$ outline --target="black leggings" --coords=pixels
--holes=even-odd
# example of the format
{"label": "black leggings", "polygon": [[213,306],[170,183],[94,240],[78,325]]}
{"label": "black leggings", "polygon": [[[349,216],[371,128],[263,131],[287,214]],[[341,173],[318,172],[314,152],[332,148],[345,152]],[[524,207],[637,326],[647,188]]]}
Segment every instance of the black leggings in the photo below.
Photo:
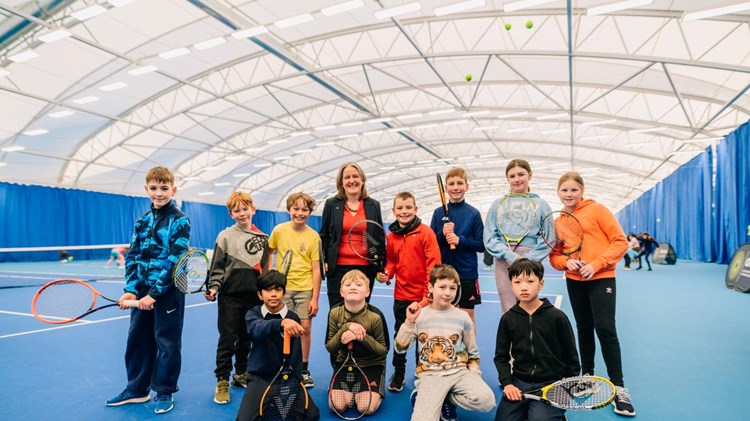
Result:
{"label": "black leggings", "polygon": [[639,265],[638,268],[639,270],[642,266],[641,261],[641,257],[643,257],[647,265],[649,270],[651,269],[651,265],[649,261],[649,257],[654,252],[652,251],[641,251],[636,257],[638,260]]}
{"label": "black leggings", "polygon": [[589,281],[582,281],[574,280],[567,278],[567,288],[576,323],[581,360],[582,374],[594,374],[594,360],[596,349],[594,335],[595,331],[599,340],[610,380],[617,386],[624,386],[622,369],[621,352],[615,324],[616,296],[616,289],[615,278],[606,278]]}

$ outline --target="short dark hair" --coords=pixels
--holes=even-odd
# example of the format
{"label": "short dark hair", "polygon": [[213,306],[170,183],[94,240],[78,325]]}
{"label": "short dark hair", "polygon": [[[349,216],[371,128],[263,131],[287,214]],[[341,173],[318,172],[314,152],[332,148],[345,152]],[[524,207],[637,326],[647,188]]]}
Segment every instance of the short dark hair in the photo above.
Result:
{"label": "short dark hair", "polygon": [[271,270],[264,273],[258,278],[258,291],[264,290],[268,290],[274,288],[281,288],[285,293],[286,291],[287,279],[285,275],[280,272],[276,270]]}
{"label": "short dark hair", "polygon": [[517,258],[508,270],[509,276],[511,280],[521,275],[528,275],[532,274],[536,275],[538,279],[542,280],[544,275],[544,270],[543,266],[540,262],[532,260],[525,258]]}
{"label": "short dark hair", "polygon": [[458,273],[453,266],[446,264],[437,264],[431,269],[430,274],[429,281],[431,285],[435,284],[437,280],[442,279],[449,279],[453,280],[460,285],[460,278]]}

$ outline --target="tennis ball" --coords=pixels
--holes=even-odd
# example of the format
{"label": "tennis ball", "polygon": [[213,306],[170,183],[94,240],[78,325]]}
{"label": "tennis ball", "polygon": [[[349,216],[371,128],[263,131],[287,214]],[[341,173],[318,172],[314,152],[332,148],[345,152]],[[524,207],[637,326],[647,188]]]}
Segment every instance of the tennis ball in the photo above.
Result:
{"label": "tennis ball", "polygon": [[505,26],[504,26],[507,31],[511,30],[512,26],[511,23],[506,23]]}
{"label": "tennis ball", "polygon": [[526,27],[527,29],[531,29],[533,26],[533,22],[530,20],[526,22]]}
{"label": "tennis ball", "polygon": [[467,81],[471,81],[472,80],[472,76],[471,74],[467,74],[465,77],[466,82]]}

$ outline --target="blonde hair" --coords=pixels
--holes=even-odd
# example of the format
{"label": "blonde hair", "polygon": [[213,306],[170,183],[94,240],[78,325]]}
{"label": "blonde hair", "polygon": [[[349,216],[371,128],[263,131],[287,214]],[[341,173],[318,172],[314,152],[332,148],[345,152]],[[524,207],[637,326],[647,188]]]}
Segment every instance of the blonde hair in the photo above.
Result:
{"label": "blonde hair", "polygon": [[571,180],[579,184],[581,188],[584,188],[584,182],[582,176],[577,172],[573,171],[569,171],[562,175],[559,180],[557,188],[560,189],[561,185],[567,181]]}
{"label": "blonde hair", "polygon": [[417,206],[415,197],[412,193],[407,191],[402,191],[404,192],[400,192],[394,197],[393,204],[394,209],[395,207],[395,203],[397,199],[405,200],[410,199],[414,200],[413,201],[415,206]]}
{"label": "blonde hair", "polygon": [[458,167],[452,167],[446,174],[446,183],[449,178],[454,177],[459,177],[463,179],[464,181],[468,183],[468,174],[464,168]]}
{"label": "blonde hair", "polygon": [[146,174],[145,179],[146,183],[153,182],[163,183],[171,185],[174,185],[175,179],[173,174],[167,167],[152,167]]}
{"label": "blonde hair", "polygon": [[366,186],[366,182],[367,178],[362,168],[357,164],[353,162],[349,162],[342,165],[339,170],[337,176],[336,181],[337,193],[336,198],[341,199],[346,199],[346,194],[343,185],[343,173],[346,168],[351,167],[355,168],[359,174],[362,181],[362,187],[360,197],[360,199],[366,199],[369,197],[367,193]]}
{"label": "blonde hair", "polygon": [[237,206],[241,204],[245,205],[252,208],[253,207],[253,199],[251,195],[245,192],[234,191],[229,197],[226,202],[226,205],[229,211],[233,210]]}
{"label": "blonde hair", "polygon": [[302,199],[311,212],[314,208],[317,202],[308,194],[303,192],[297,192],[289,195],[287,199],[286,206],[288,210],[295,205],[298,200]]}
{"label": "blonde hair", "polygon": [[345,273],[342,277],[340,283],[343,286],[345,282],[356,279],[360,279],[364,281],[369,290],[369,280],[367,276],[361,271],[356,269],[354,269]]}

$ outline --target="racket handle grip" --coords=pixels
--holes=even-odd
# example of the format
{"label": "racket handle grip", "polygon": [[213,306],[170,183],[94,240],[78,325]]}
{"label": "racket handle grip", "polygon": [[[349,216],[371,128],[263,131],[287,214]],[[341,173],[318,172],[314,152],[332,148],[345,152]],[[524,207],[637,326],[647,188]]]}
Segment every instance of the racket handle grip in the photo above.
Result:
{"label": "racket handle grip", "polygon": [[453,244],[450,244],[450,250],[455,250],[456,248],[457,247]]}
{"label": "racket handle grip", "polygon": [[138,303],[138,300],[124,300],[123,303],[126,306],[133,308],[137,307]]}

